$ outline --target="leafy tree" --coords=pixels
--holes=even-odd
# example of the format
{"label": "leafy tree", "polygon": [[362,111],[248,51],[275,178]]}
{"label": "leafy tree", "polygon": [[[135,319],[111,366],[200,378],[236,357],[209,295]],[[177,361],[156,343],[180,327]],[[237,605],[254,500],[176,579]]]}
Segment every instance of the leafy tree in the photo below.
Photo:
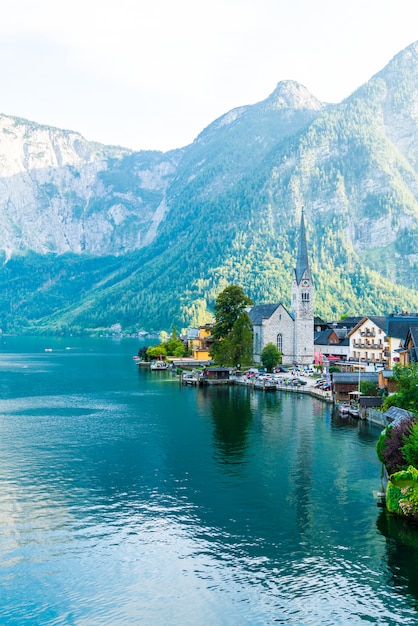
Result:
{"label": "leafy tree", "polygon": [[244,308],[252,304],[252,300],[248,297],[240,286],[236,285],[231,285],[223,290],[217,297],[214,308],[215,312],[216,322],[212,330],[212,334],[214,341],[212,348],[212,356],[217,363],[236,365],[239,363],[250,363],[252,360],[252,329],[251,320]]}
{"label": "leafy tree", "polygon": [[372,381],[361,381],[360,384],[360,389],[361,393],[367,396],[376,396],[378,389],[376,383]]}
{"label": "leafy tree", "polygon": [[147,350],[147,355],[148,359],[154,359],[163,356],[165,357],[167,354],[166,345],[164,344],[160,344],[158,345],[149,347]]}
{"label": "leafy tree", "polygon": [[252,363],[253,351],[253,336],[251,319],[246,311],[243,311],[234,323],[232,329],[224,339],[219,342],[216,355],[217,362],[232,366],[243,365],[249,365]]}
{"label": "leafy tree", "polygon": [[387,397],[384,401],[382,407],[383,411],[387,410],[390,406],[397,406],[418,415],[418,363],[412,363],[405,367],[396,364],[393,369],[393,378],[396,382],[397,388],[397,392]]}
{"label": "leafy tree", "polygon": [[408,463],[403,452],[403,446],[405,442],[405,438],[409,435],[410,430],[415,418],[411,417],[402,420],[394,424],[389,426],[381,436],[377,444],[377,452],[379,457],[383,462],[389,474],[408,468]]}
{"label": "leafy tree", "polygon": [[412,466],[418,469],[418,421],[414,421],[410,426],[408,431],[403,439],[404,442],[401,448],[402,454],[407,464]]}
{"label": "leafy tree", "polygon": [[212,330],[212,335],[215,340],[220,340],[226,337],[231,330],[235,322],[247,306],[253,304],[252,299],[246,295],[242,288],[237,285],[232,285],[225,288],[217,297],[214,308],[216,322]]}
{"label": "leafy tree", "polygon": [[164,345],[166,346],[167,354],[173,356],[177,357],[181,357],[185,355],[187,351],[185,346],[178,336],[177,333],[176,328],[173,328],[170,338]]}
{"label": "leafy tree", "polygon": [[261,355],[261,362],[268,372],[271,372],[273,368],[280,362],[281,358],[281,354],[277,348],[272,342],[266,344],[262,350]]}
{"label": "leafy tree", "polygon": [[147,352],[149,348],[149,346],[144,346],[138,349],[138,351],[137,356],[143,360],[148,360],[148,357]]}

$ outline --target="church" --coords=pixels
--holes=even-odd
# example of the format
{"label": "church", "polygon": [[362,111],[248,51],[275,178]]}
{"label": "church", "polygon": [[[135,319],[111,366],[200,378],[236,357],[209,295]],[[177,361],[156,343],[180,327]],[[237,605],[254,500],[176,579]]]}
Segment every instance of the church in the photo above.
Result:
{"label": "church", "polygon": [[287,365],[311,365],[314,360],[314,288],[308,260],[304,215],[302,211],[300,227],[296,265],[293,271],[291,291],[291,307],[289,312],[282,303],[270,304],[264,304],[251,307],[248,311],[253,325],[253,344],[254,361],[260,364],[262,350],[266,344],[271,343],[275,344],[282,355],[282,364]]}

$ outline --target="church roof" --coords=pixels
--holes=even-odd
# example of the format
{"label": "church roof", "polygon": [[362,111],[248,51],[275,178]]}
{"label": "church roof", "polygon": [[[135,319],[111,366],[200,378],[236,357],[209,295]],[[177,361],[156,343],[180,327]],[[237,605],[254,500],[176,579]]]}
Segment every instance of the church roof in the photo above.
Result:
{"label": "church roof", "polygon": [[280,305],[280,303],[273,304],[264,304],[253,306],[248,312],[251,320],[253,324],[257,325],[261,324],[263,319],[269,319]]}
{"label": "church roof", "polygon": [[306,236],[305,226],[304,219],[304,214],[302,210],[299,237],[299,242],[297,259],[295,271],[297,284],[299,284],[306,269],[309,271],[309,266],[307,249]]}

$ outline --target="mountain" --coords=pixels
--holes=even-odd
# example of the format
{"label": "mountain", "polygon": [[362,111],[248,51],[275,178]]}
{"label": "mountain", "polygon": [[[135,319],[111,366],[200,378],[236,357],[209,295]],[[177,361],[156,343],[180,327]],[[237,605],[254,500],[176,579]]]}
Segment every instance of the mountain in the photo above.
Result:
{"label": "mountain", "polygon": [[181,327],[206,322],[211,316],[215,297],[226,284],[239,282],[257,303],[279,301],[289,305],[291,271],[295,261],[295,240],[301,209],[304,205],[311,265],[316,287],[316,313],[329,319],[346,314],[383,314],[398,310],[418,310],[417,234],[418,225],[418,41],[396,55],[388,65],[340,104],[322,104],[296,81],[282,81],[265,101],[231,110],[204,129],[191,145],[169,152],[133,152],[122,148],[89,143],[76,133],[42,126],[15,118],[0,115],[0,221],[3,264],[0,273],[0,324],[7,332],[84,332],[120,323],[125,330]]}

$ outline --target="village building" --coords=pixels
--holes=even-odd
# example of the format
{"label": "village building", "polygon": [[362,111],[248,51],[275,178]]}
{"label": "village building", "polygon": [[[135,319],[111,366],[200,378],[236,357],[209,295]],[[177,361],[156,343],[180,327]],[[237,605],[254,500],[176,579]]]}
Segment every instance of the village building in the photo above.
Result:
{"label": "village building", "polygon": [[376,364],[374,363],[387,364],[387,359],[388,343],[386,333],[386,317],[382,316],[371,316],[367,317],[363,317],[353,329],[349,331],[348,335],[350,346],[349,358],[355,361]]}
{"label": "village building", "polygon": [[361,382],[376,383],[376,390],[378,387],[378,374],[374,372],[359,372],[358,373],[352,372],[341,372],[333,373],[331,386],[334,402],[346,402],[351,400],[353,393],[359,394]]}
{"label": "village building", "polygon": [[317,364],[322,364],[327,361],[327,362],[346,360],[349,355],[349,340],[347,337],[347,329],[343,329],[333,326],[319,332],[315,332],[314,338],[315,362]]}
{"label": "village building", "polygon": [[208,324],[201,326],[197,329],[189,329],[189,346],[191,346],[193,359],[197,361],[209,361],[211,358],[210,352],[213,341],[212,334],[212,324]]}
{"label": "village building", "polygon": [[400,362],[400,364],[404,367],[412,363],[418,363],[418,325],[409,327],[405,340],[402,347],[398,351]]}
{"label": "village building", "polygon": [[418,317],[416,314],[402,313],[400,314],[392,314],[387,317],[386,328],[386,332],[388,340],[388,349],[387,353],[388,361],[388,367],[392,368],[396,363],[400,362],[400,353],[403,349],[410,328],[418,326]]}
{"label": "village building", "polygon": [[308,258],[304,217],[302,212],[299,235],[297,259],[291,281],[291,299],[290,312],[282,303],[257,305],[247,309],[253,326],[253,346],[254,362],[261,363],[261,353],[265,345],[272,342],[282,355],[282,363],[286,365],[309,365],[313,363],[314,355],[314,314],[313,310],[314,294],[314,288]]}

